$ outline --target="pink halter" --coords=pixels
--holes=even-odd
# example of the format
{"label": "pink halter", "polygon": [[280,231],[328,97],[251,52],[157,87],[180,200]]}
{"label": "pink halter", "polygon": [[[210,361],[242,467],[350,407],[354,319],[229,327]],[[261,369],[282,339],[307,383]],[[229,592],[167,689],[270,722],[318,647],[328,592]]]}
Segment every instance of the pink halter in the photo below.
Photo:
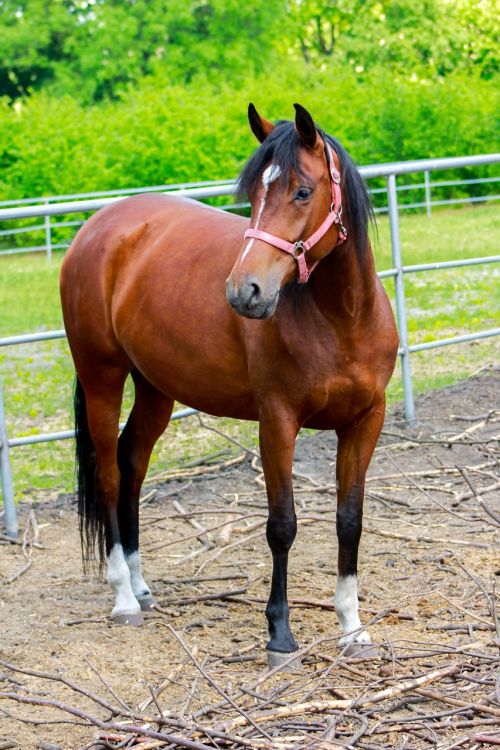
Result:
{"label": "pink halter", "polygon": [[289,242],[267,232],[252,228],[247,229],[244,235],[244,239],[255,238],[273,246],[291,255],[298,263],[298,283],[306,283],[319,261],[315,261],[308,269],[306,258],[306,254],[326,233],[333,224],[339,224],[339,232],[336,246],[342,243],[347,238],[347,231],[342,222],[342,202],[340,186],[340,175],[335,166],[331,145],[325,142],[327,153],[327,160],[330,172],[332,196],[332,201],[328,215],[318,229],[305,241],[299,240],[295,242]]}

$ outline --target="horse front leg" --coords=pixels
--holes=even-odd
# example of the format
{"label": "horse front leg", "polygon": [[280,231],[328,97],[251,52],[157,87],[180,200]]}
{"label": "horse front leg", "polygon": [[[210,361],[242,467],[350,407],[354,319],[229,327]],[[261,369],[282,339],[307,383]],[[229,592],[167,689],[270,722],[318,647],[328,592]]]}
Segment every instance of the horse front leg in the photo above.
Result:
{"label": "horse front leg", "polygon": [[267,524],[266,536],[272,555],[273,564],[271,590],[266,610],[270,639],[266,646],[269,666],[275,666],[283,661],[298,648],[290,628],[287,595],[287,578],[288,554],[296,535],[297,525],[293,499],[292,470],[295,442],[298,429],[297,421],[279,407],[260,414],[260,450],[267,490],[269,514]]}
{"label": "horse front leg", "polygon": [[358,608],[357,573],[358,551],[362,528],[362,522],[365,476],[383,425],[385,410],[385,396],[377,405],[338,432],[337,468],[337,519],[338,553],[338,578],[334,601],[343,636],[339,639],[341,648],[350,643],[349,651],[355,652],[363,649],[367,650],[371,640],[369,633],[362,629]]}

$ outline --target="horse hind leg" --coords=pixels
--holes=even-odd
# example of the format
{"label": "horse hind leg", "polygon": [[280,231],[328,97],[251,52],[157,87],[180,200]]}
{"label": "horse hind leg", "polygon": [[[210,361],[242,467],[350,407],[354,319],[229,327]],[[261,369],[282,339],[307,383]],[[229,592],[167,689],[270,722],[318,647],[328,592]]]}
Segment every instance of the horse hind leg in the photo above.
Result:
{"label": "horse hind leg", "polygon": [[115,602],[111,615],[114,621],[120,624],[142,624],[142,615],[139,604],[132,590],[130,573],[123,551],[118,514],[120,475],[117,458],[119,419],[124,385],[128,371],[116,366],[99,367],[99,378],[91,377],[87,372],[82,382],[77,380],[75,399],[75,409],[77,433],[77,453],[79,460],[79,502],[80,524],[85,561],[91,557],[97,541],[100,567],[104,561],[104,547],[107,558],[107,581],[115,593]]}
{"label": "horse hind leg", "polygon": [[126,425],[118,441],[118,463],[120,471],[120,486],[118,515],[124,558],[129,570],[132,591],[142,610],[150,610],[155,604],[153,596],[142,575],[139,545],[139,499],[141,487],[147,470],[151,454],[155,444],[168,425],[173,407],[174,401],[157,390],[137,371],[132,371],[135,388],[135,398],[133,407]]}
{"label": "horse hind leg", "polygon": [[376,650],[371,646],[371,636],[362,626],[359,616],[357,577],[358,549],[361,535],[365,476],[383,425],[385,410],[385,398],[361,418],[357,419],[344,429],[338,431],[337,474],[337,494],[338,578],[334,601],[342,632],[339,643],[342,648],[348,646],[348,654],[363,651],[365,655],[376,654]]}

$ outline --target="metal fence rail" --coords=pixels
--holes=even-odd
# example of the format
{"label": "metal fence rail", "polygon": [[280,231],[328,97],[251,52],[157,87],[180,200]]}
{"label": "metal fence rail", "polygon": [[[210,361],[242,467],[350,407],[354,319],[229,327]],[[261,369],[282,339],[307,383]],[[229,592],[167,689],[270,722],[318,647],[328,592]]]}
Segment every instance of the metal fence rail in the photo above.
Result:
{"label": "metal fence rail", "polygon": [[[405,412],[406,419],[411,423],[415,416],[410,364],[410,353],[500,335],[500,327],[410,346],[408,339],[404,278],[406,274],[500,262],[500,255],[404,266],[400,243],[397,175],[424,172],[425,182],[417,186],[426,190],[426,202],[418,205],[429,209],[429,171],[500,163],[500,153],[474,156],[439,159],[433,159],[365,166],[359,170],[363,178],[385,177],[390,224],[393,268],[380,272],[378,277],[385,278],[393,277],[395,285],[396,309],[400,342],[399,353],[402,369]],[[75,435],[71,430],[19,437],[8,439],[0,378],[0,470],[4,508],[4,522],[7,534],[15,538],[18,534],[11,469],[8,450],[14,447],[71,438]],[[33,199],[28,199],[21,205],[0,206],[0,221],[37,217],[46,217],[83,212],[90,212],[117,201],[134,192],[145,192],[145,188],[134,191],[115,191],[111,196],[106,192],[98,196],[70,202],[52,203],[47,198],[43,204],[33,204]],[[169,193],[199,199],[224,196],[234,194],[235,182],[175,186]],[[0,338],[0,347],[19,345],[64,338],[65,330],[55,330]],[[171,419],[180,419],[195,413],[194,409],[187,408],[175,413]],[[403,189],[418,187],[404,185]],[[489,182],[496,182],[499,178],[492,178]],[[66,222],[72,226],[80,222]],[[445,203],[437,200],[433,205]],[[150,188],[149,193],[159,189]],[[470,179],[469,184],[478,182]]]}
{"label": "metal fence rail", "polygon": [[[477,185],[492,185],[500,181],[500,176],[492,176],[476,178],[431,181],[431,171],[424,170],[424,182],[396,185],[397,193],[422,192],[424,200],[415,200],[411,202],[400,202],[399,210],[407,210],[424,208],[429,217],[433,207],[438,206],[494,201],[500,199],[500,193],[487,193],[469,196],[465,195],[448,198],[431,196],[433,190],[444,188]],[[0,210],[9,207],[20,207],[37,204],[58,204],[64,201],[80,201],[84,199],[111,198],[126,197],[141,193],[166,192],[170,193],[185,189],[193,190],[206,187],[232,188],[236,183],[235,179],[190,183],[184,183],[72,194],[15,200],[0,201]],[[32,252],[45,252],[49,260],[53,250],[69,247],[72,235],[60,231],[82,226],[86,218],[66,221],[51,222],[50,215],[45,215],[43,223],[0,230],[0,243],[4,237],[15,237],[21,235],[33,235],[44,236],[45,242],[30,245],[1,248],[0,255],[22,254]],[[250,207],[248,203],[237,204],[230,203],[219,207],[225,210],[233,210]],[[376,196],[387,193],[387,187],[376,187],[371,189],[371,195]],[[375,213],[387,213],[389,209],[388,205],[379,205],[374,208]],[[54,242],[54,232],[58,236]]]}

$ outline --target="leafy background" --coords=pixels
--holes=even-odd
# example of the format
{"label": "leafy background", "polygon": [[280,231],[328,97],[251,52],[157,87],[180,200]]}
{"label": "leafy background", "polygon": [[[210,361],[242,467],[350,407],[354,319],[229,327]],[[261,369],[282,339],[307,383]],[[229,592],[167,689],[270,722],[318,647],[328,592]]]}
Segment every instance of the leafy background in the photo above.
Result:
{"label": "leafy background", "polygon": [[233,0],[25,0],[0,0],[0,199],[197,180],[235,177],[254,144],[244,121],[248,101],[253,100],[268,119],[291,116],[295,99],[311,109],[318,123],[341,140],[359,163],[485,152],[498,148],[499,119],[498,54],[498,17],[495,0],[255,0],[249,4]]}

